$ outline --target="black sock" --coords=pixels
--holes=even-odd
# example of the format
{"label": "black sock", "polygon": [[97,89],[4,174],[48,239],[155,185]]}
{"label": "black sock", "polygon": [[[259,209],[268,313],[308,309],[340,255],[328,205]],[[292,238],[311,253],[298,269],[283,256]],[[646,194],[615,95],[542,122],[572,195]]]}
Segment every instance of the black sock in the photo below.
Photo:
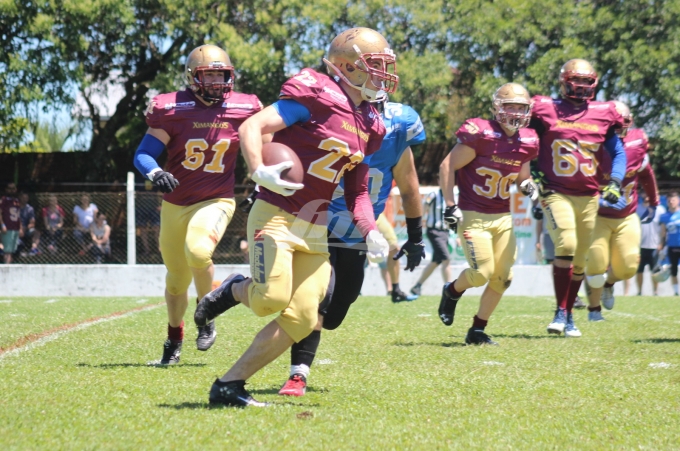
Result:
{"label": "black sock", "polygon": [[291,365],[299,365],[303,364],[309,367],[311,367],[320,342],[321,331],[313,330],[310,335],[299,342],[292,345],[291,352]]}
{"label": "black sock", "polygon": [[393,283],[392,286],[392,293],[398,292],[399,290],[399,283]]}

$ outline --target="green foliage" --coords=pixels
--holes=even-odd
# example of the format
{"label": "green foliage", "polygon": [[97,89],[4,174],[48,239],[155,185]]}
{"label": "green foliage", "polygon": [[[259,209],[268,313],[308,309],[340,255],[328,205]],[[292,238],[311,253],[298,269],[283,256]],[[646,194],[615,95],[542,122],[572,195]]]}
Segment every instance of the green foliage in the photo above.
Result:
{"label": "green foliage", "polygon": [[[378,28],[389,40],[397,53],[401,85],[393,99],[410,104],[422,114],[430,142],[452,144],[455,131],[467,116],[488,117],[490,95],[502,82],[513,81],[524,83],[533,94],[556,94],[558,70],[567,59],[579,57],[591,60],[600,74],[600,98],[628,101],[639,125],[647,130],[656,149],[655,165],[669,174],[679,175],[680,153],[676,152],[680,138],[674,130],[680,125],[680,45],[680,3],[675,1],[541,0],[422,0],[416,4],[408,0],[382,0],[339,2],[327,0],[253,0],[220,2],[159,0],[125,0],[12,2],[0,0],[0,23],[9,24],[0,36],[0,71],[8,74],[0,79],[0,123],[9,124],[9,119],[22,117],[16,106],[39,102],[45,110],[73,104],[76,91],[85,98],[87,108],[83,113],[92,123],[91,158],[98,171],[92,173],[100,180],[111,176],[109,168],[121,163],[131,168],[130,159],[146,127],[141,115],[151,93],[183,89],[183,58],[193,47],[206,42],[226,47],[238,71],[237,90],[256,93],[266,105],[276,100],[281,83],[293,72],[305,66],[321,67],[320,61],[331,38],[344,28],[357,25]],[[121,83],[126,91],[113,114],[104,124],[92,94],[108,83]],[[18,124],[1,128],[0,144],[21,142],[25,135]]]}
{"label": "green foliage", "polygon": [[16,298],[0,303],[0,347],[5,348],[26,336],[145,305],[161,303],[160,307],[60,335],[54,340],[0,360],[0,444],[3,450],[46,449],[173,449],[304,450],[369,449],[385,450],[556,449],[609,450],[632,449],[676,449],[680,443],[678,367],[680,356],[676,301],[671,297],[621,297],[602,323],[587,323],[585,312],[576,311],[577,323],[584,335],[578,340],[548,335],[544,328],[553,315],[554,301],[548,298],[504,297],[487,327],[499,347],[465,347],[462,340],[477,308],[477,296],[466,296],[459,302],[454,326],[445,328],[436,316],[437,298],[424,296],[412,303],[392,305],[387,297],[360,297],[340,329],[324,332],[304,398],[285,398],[276,394],[290,371],[287,353],[250,378],[247,387],[256,399],[273,403],[268,409],[208,408],[207,397],[211,383],[231,366],[250,344],[253,337],[271,318],[259,318],[240,306],[217,319],[218,339],[211,351],[201,353],[194,348],[194,329],[187,327],[181,364],[163,369],[145,365],[161,355],[167,319],[162,297],[141,301],[136,298],[52,298]]}

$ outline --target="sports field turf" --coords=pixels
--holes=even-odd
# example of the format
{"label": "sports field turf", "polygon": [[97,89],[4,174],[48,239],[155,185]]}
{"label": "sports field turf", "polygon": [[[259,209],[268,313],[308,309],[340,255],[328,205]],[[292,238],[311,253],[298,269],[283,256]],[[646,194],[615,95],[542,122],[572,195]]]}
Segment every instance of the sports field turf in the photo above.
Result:
{"label": "sports field turf", "polygon": [[[273,406],[262,409],[208,408],[207,394],[214,377],[221,376],[245,349],[257,331],[270,319],[257,318],[245,308],[235,308],[219,319],[217,344],[205,354],[195,350],[195,329],[188,326],[181,364],[165,368],[147,366],[146,362],[160,358],[165,331],[165,307],[152,307],[163,299],[45,298],[0,298],[0,450],[159,449],[281,450],[386,449],[485,449],[651,449],[680,449],[680,302],[679,298],[620,297],[613,311],[605,313],[606,323],[587,323],[585,311],[575,313],[583,337],[577,340],[546,335],[545,328],[552,316],[553,305],[549,298],[504,298],[487,330],[501,345],[497,347],[465,347],[462,341],[477,307],[477,297],[469,296],[460,301],[454,326],[445,328],[436,316],[437,297],[423,297],[409,304],[392,305],[387,297],[361,297],[339,330],[325,332],[305,398],[283,398],[276,393],[288,375],[289,362],[287,354],[253,377],[247,387],[257,400],[272,402]],[[133,313],[93,323],[86,320],[135,309]]]}

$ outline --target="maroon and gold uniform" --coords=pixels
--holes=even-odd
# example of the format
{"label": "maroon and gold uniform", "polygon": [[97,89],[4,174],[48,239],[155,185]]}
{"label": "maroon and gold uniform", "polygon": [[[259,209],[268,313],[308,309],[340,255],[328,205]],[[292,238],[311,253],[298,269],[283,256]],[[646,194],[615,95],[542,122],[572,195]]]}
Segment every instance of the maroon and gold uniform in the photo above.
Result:
{"label": "maroon and gold uniform", "polygon": [[554,99],[543,96],[535,96],[532,118],[539,121],[542,128],[540,132],[540,150],[538,158],[538,169],[544,173],[546,182],[543,187],[543,191],[551,191],[571,196],[596,196],[599,190],[597,169],[605,153],[603,145],[612,128],[622,126],[622,118],[611,102],[587,102],[577,105],[563,99]]}
{"label": "maroon and gold uniform", "polygon": [[[280,94],[282,98],[295,100],[309,110],[310,118],[304,122],[297,122],[275,133],[273,141],[285,144],[294,150],[300,159],[304,169],[303,187],[290,196],[283,196],[263,188],[250,213],[248,224],[252,281],[248,293],[251,309],[260,316],[281,312],[276,321],[296,342],[306,337],[316,324],[318,307],[324,296],[330,279],[330,267],[327,241],[326,215],[327,207],[340,180],[344,178],[345,197],[350,211],[354,211],[358,228],[365,234],[368,228],[376,229],[368,192],[368,166],[362,160],[379,149],[386,131],[379,113],[369,102],[363,102],[357,107],[345,94],[339,84],[328,76],[309,69],[305,69],[284,83]],[[357,214],[356,205],[365,210],[365,214]]]}
{"label": "maroon and gold uniform", "polygon": [[[615,280],[627,280],[637,272],[640,255],[640,221],[636,212],[638,204],[638,180],[641,184],[650,200],[650,206],[655,207],[659,205],[659,198],[654,173],[647,154],[648,140],[643,129],[630,129],[623,140],[627,158],[627,164],[625,176],[622,182],[622,197],[621,202],[626,204],[621,208],[614,208],[603,205],[599,207],[593,241],[589,251],[586,272],[588,276],[600,275],[605,273],[610,265]],[[606,154],[602,164],[602,181],[606,184],[610,179],[611,158]]]}
{"label": "maroon and gold uniform", "polygon": [[199,100],[189,89],[182,91],[158,95],[152,101],[146,113],[146,121],[149,127],[164,130],[171,138],[167,146],[167,161],[165,170],[173,174],[181,183],[174,191],[163,196],[164,200],[173,204],[182,206],[191,205],[210,199],[234,197],[234,171],[237,154],[239,150],[238,128],[244,120],[262,109],[262,105],[256,95],[232,92],[221,102],[217,102],[209,106]]}
{"label": "maroon and gold uniform", "polygon": [[171,137],[166,147],[167,159],[165,170],[171,173],[181,183],[170,193],[164,194],[161,212],[161,224],[159,242],[164,263],[168,270],[166,277],[166,290],[173,295],[178,295],[187,291],[193,276],[191,268],[205,268],[212,264],[212,255],[233,216],[235,205],[234,199],[235,163],[239,148],[238,127],[249,117],[262,109],[262,105],[256,96],[231,91],[220,101],[207,105],[188,89],[183,91],[162,94],[154,97],[146,112],[146,121],[150,128],[164,130]]}
{"label": "maroon and gold uniform", "polygon": [[463,214],[463,218],[460,235],[464,244],[463,248],[470,268],[464,271],[465,276],[470,284],[476,287],[488,284],[496,293],[503,293],[509,285],[512,278],[511,269],[516,257],[516,245],[510,212],[510,185],[515,182],[523,165],[536,157],[538,152],[539,141],[535,131],[527,128],[521,128],[512,136],[508,136],[498,122],[476,118],[467,120],[456,133],[459,142],[475,150],[476,156],[471,162],[457,171],[457,183],[459,187],[459,198],[458,205]]}

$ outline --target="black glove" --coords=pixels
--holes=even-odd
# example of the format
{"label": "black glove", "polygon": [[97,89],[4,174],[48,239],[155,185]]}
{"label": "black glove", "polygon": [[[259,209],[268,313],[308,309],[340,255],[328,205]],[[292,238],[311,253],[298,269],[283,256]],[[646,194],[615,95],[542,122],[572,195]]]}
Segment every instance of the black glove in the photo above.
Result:
{"label": "black glove", "polygon": [[532,169],[531,172],[531,177],[537,186],[539,190],[539,192],[543,192],[543,187],[546,181],[545,179],[545,175],[543,172],[536,169]]}
{"label": "black glove", "polygon": [[444,214],[444,220],[452,231],[457,232],[458,225],[463,219],[461,210],[459,209],[457,205],[452,206],[445,207]]}
{"label": "black glove", "polygon": [[409,240],[402,246],[400,250],[393,258],[394,260],[398,260],[401,256],[406,255],[407,259],[407,264],[405,269],[408,271],[413,271],[420,263],[426,256],[425,251],[425,246],[422,240],[419,242],[413,242]]}
{"label": "black glove", "polygon": [[171,193],[178,185],[179,187],[179,182],[171,173],[162,171],[154,173],[152,183],[159,188],[162,193]]}
{"label": "black glove", "polygon": [[544,215],[542,207],[538,204],[532,207],[532,215],[535,220],[542,220]]}
{"label": "black glove", "polygon": [[414,218],[406,218],[408,240],[401,248],[399,252],[393,257],[393,260],[397,260],[405,254],[407,257],[407,264],[405,269],[408,271],[413,271],[425,257],[425,246],[422,239],[422,217],[418,217]]}
{"label": "black glove", "polygon": [[619,200],[621,196],[620,186],[619,182],[615,180],[611,180],[607,186],[602,192],[602,198],[611,204],[616,204]]}
{"label": "black glove", "polygon": [[260,191],[254,190],[253,190],[250,195],[239,204],[239,209],[243,212],[247,214],[249,213],[254,203],[259,192]]}

